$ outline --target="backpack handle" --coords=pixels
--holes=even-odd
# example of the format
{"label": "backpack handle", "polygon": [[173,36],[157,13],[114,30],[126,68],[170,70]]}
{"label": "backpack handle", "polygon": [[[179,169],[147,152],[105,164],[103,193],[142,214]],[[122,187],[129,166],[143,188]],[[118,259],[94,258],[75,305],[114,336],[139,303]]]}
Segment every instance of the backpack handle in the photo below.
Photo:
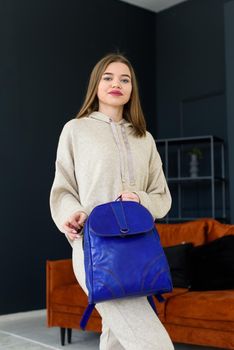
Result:
{"label": "backpack handle", "polygon": [[[119,227],[120,228],[121,236],[124,236],[128,234],[129,230],[126,220],[126,218],[122,201],[120,198],[122,197],[120,195],[116,200],[111,206],[113,212]],[[116,203],[118,200],[119,198],[119,202],[117,203]]]}

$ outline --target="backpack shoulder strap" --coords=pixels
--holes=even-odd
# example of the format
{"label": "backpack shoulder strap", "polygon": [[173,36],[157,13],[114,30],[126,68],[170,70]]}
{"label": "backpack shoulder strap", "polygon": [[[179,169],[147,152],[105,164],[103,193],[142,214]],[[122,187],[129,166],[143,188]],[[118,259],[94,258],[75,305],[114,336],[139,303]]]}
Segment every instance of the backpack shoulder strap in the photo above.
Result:
{"label": "backpack shoulder strap", "polygon": [[[147,296],[148,301],[150,305],[156,314],[158,315],[158,314],[154,300],[152,294],[151,296]],[[155,296],[160,303],[163,302],[165,302],[165,300],[161,294],[156,294]]]}
{"label": "backpack shoulder strap", "polygon": [[80,328],[83,330],[85,330],[87,324],[89,319],[96,304],[94,303],[90,304],[88,304],[87,308],[86,308],[80,321]]}
{"label": "backpack shoulder strap", "polygon": [[165,298],[161,295],[163,294],[156,294],[155,296],[160,303],[165,302]]}

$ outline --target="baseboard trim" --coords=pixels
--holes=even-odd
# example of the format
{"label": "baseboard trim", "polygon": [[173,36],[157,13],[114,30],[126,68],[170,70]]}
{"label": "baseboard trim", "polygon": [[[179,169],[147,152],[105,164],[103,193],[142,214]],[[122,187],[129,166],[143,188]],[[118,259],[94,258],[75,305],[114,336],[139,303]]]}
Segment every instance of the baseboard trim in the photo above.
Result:
{"label": "baseboard trim", "polygon": [[36,317],[41,317],[46,316],[46,309],[42,309],[40,310],[36,310],[23,312],[8,314],[4,315],[0,315],[0,321],[14,320],[23,319],[21,318]]}

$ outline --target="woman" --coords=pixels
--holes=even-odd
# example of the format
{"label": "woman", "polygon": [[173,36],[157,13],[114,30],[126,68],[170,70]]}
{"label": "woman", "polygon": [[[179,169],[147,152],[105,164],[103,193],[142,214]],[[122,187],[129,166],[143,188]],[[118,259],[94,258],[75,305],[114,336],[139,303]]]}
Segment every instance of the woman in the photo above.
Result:
{"label": "woman", "polygon": [[[157,151],[154,140],[150,133],[146,131],[146,125],[140,103],[136,78],[131,64],[124,56],[116,54],[109,54],[99,61],[92,71],[86,96],[84,103],[76,118],[69,121],[64,127],[60,136],[57,154],[55,179],[51,190],[50,203],[52,217],[59,230],[65,234],[73,248],[73,267],[77,280],[86,293],[82,243],[82,230],[84,223],[91,211],[96,205],[115,200],[120,194],[123,200],[132,200],[140,203],[150,211],[154,218],[160,218],[166,215],[171,205],[171,198],[163,172],[161,160]],[[96,307],[102,317],[102,333],[100,339],[100,350],[158,350],[171,350],[173,346],[167,333],[150,306],[146,298],[139,298],[124,299],[98,303]]]}

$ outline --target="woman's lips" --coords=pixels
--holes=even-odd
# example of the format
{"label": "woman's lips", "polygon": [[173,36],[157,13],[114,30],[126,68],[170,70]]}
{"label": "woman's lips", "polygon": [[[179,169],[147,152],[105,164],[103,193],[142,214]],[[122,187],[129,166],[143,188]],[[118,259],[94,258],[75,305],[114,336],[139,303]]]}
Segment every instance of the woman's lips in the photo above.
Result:
{"label": "woman's lips", "polygon": [[109,94],[115,96],[122,96],[123,95],[120,91],[116,90],[112,90],[114,91],[110,91]]}

